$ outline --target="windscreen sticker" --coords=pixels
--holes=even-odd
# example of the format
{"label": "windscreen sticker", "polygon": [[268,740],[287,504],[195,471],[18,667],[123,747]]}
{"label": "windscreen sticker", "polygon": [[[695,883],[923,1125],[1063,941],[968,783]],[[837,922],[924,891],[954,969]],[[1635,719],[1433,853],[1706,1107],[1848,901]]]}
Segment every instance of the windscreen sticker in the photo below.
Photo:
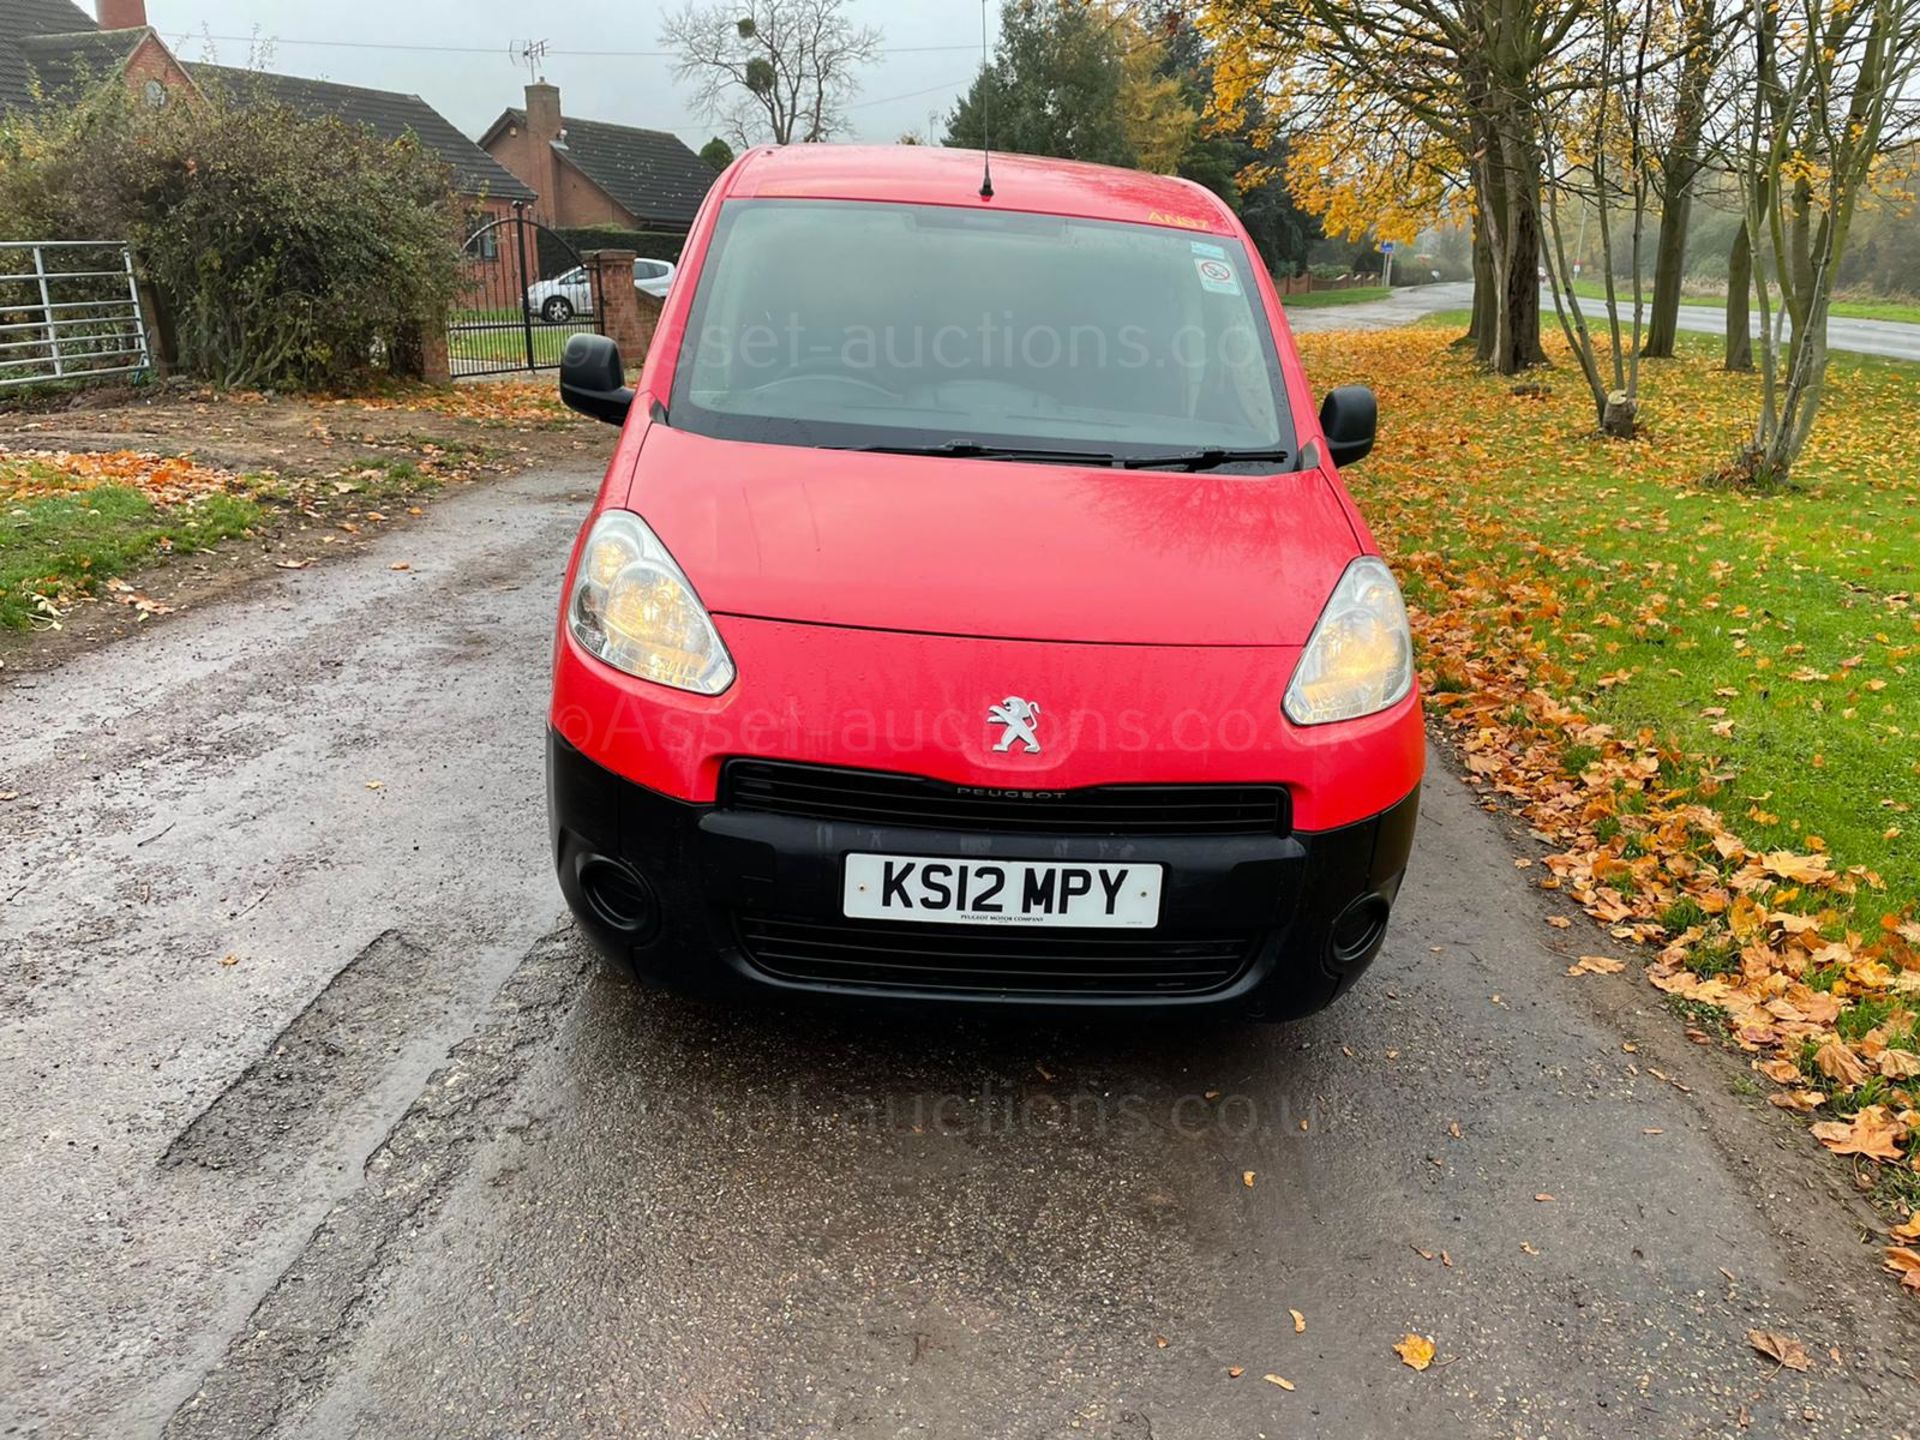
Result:
{"label": "windscreen sticker", "polygon": [[1235,269],[1227,259],[1200,256],[1195,259],[1196,268],[1202,288],[1212,293],[1238,296],[1241,292]]}
{"label": "windscreen sticker", "polygon": [[1227,250],[1222,246],[1207,242],[1194,241],[1189,243],[1193,254],[1223,260],[1227,259]]}

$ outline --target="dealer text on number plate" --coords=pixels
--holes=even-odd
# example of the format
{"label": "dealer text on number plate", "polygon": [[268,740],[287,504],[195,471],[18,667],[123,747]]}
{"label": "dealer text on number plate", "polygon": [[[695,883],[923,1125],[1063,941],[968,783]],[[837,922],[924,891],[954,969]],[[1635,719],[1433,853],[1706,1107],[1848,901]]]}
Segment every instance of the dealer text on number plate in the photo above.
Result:
{"label": "dealer text on number plate", "polygon": [[945,923],[1033,925],[1081,928],[1152,928],[1158,921],[1163,867],[1151,864],[1065,863],[852,854],[846,860],[843,907],[847,917]]}

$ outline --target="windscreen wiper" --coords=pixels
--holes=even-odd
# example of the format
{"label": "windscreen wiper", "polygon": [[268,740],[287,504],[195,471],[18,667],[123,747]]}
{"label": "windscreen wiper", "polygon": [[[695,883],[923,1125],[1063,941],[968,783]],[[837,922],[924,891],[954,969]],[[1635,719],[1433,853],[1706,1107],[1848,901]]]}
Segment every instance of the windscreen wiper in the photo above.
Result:
{"label": "windscreen wiper", "polygon": [[1127,469],[1177,469],[1195,471],[1216,468],[1223,465],[1246,462],[1279,462],[1293,458],[1291,452],[1283,449],[1234,449],[1212,447],[1183,452],[1129,457],[1120,462]]}
{"label": "windscreen wiper", "polygon": [[830,448],[846,449],[862,453],[990,459],[995,460],[1112,466],[1118,458],[1111,452],[1088,451],[997,445],[957,439],[933,445],[866,445]]}

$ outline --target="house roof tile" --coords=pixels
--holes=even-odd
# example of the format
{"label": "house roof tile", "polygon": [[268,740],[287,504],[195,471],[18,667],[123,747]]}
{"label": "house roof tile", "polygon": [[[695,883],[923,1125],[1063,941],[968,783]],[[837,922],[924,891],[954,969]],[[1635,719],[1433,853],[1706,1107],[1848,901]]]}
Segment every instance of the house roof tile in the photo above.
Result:
{"label": "house roof tile", "polygon": [[99,29],[91,16],[70,0],[0,0],[0,109],[31,107],[37,101],[37,89],[29,62],[21,49],[21,42],[36,37],[74,34]]}
{"label": "house roof tile", "polygon": [[[448,164],[460,193],[513,200],[533,200],[534,192],[418,96],[217,65],[190,63],[185,67],[199,85],[218,84],[243,94],[250,88],[308,115],[336,115],[350,123],[364,124],[389,141],[410,132]],[[62,98],[82,81],[115,73],[150,30],[101,31],[93,17],[71,0],[0,0],[0,110],[33,108],[48,98]]]}
{"label": "house roof tile", "polygon": [[186,67],[200,85],[223,87],[241,98],[253,92],[307,115],[335,115],[349,123],[367,126],[383,138],[392,140],[410,132],[451,167],[456,189],[465,194],[512,200],[533,200],[536,193],[448,121],[421,97],[281,74],[191,62]]}
{"label": "house roof tile", "polygon": [[[555,146],[556,153],[603,190],[642,224],[684,229],[690,225],[716,173],[674,133],[563,116],[564,144]],[[510,108],[489,131],[489,136],[504,122],[525,126],[526,112]]]}

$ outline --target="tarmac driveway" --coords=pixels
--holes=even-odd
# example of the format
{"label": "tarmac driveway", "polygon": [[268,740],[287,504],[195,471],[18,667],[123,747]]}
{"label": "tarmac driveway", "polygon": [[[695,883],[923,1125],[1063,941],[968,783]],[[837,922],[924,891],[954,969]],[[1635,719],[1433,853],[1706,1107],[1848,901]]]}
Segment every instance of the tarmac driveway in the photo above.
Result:
{"label": "tarmac driveway", "polygon": [[[0,1432],[33,1435],[1218,1437],[1244,1435],[1914,1435],[1917,1315],[1882,1278],[1845,1178],[1630,974],[1568,978],[1571,959],[1608,943],[1583,917],[1559,932],[1515,859],[1529,849],[1434,757],[1413,868],[1386,951],[1368,979],[1332,1012],[1288,1028],[1087,1027],[730,1011],[640,992],[599,970],[565,924],[545,852],[540,741],[552,601],[563,556],[598,474],[547,470],[459,494],[361,552],[1,688],[0,924],[0,1279],[13,1334],[0,1356]],[[1755,1328],[1803,1340],[1813,1368],[1781,1372],[1751,1351]],[[1439,1358],[1417,1374],[1391,1348],[1409,1332],[1433,1337]]]}

